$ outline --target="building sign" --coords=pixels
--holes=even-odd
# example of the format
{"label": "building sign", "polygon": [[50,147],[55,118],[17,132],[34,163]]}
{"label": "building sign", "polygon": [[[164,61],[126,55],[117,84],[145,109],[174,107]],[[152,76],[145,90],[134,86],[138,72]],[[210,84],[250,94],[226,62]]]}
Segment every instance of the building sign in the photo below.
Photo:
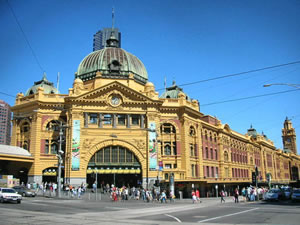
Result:
{"label": "building sign", "polygon": [[73,130],[72,147],[72,170],[79,170],[80,164],[80,120],[73,120]]}
{"label": "building sign", "polygon": [[155,122],[150,122],[150,130],[148,131],[149,141],[149,158],[150,164],[149,169],[152,170],[156,170],[158,165],[157,164],[157,144],[156,137],[157,139],[156,130],[156,126]]}

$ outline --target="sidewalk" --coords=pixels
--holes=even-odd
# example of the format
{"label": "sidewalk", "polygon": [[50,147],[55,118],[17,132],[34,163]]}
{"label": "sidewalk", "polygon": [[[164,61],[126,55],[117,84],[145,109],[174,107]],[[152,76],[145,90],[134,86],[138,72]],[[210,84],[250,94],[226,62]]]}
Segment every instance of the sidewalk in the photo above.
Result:
{"label": "sidewalk", "polygon": [[[48,198],[66,200],[73,200],[73,201],[77,200],[89,202],[94,202],[98,201],[105,202],[112,202],[111,198],[109,193],[100,193],[102,192],[92,193],[89,189],[88,191],[79,197],[77,196],[72,196],[70,192],[61,192],[61,198],[57,198],[59,197],[55,194],[57,193],[52,193],[46,192],[43,196],[43,192],[38,192],[37,197],[43,198]],[[201,203],[195,203],[195,204],[216,203],[220,203],[221,205],[221,198],[219,197],[210,197],[208,198],[202,198],[200,199]],[[142,199],[139,200],[131,199],[130,196],[128,200],[121,200],[117,202],[121,202],[136,203],[160,204],[160,203],[156,201],[150,202],[143,201]],[[178,198],[174,200],[176,201],[170,203],[169,199],[167,200],[167,204],[180,204],[184,203],[185,204],[189,203],[193,204],[191,198],[178,199]],[[226,203],[234,203],[233,196],[228,196],[230,197],[224,197]],[[242,202],[241,200],[240,198],[240,202]]]}

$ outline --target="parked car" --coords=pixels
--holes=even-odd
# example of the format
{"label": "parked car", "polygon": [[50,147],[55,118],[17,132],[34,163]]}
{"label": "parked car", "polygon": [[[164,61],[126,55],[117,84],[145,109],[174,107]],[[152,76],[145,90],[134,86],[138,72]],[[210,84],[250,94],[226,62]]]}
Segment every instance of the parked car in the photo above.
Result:
{"label": "parked car", "polygon": [[290,199],[291,198],[292,190],[290,187],[285,187],[281,189],[283,193],[283,198],[288,199]]}
{"label": "parked car", "polygon": [[282,197],[282,193],[280,189],[272,189],[268,191],[265,195],[265,199],[266,201],[270,201],[274,200],[277,201],[281,199]]}
{"label": "parked car", "polygon": [[0,201],[1,203],[6,202],[12,202],[21,203],[22,197],[20,194],[16,193],[16,191],[14,189],[10,188],[2,188],[1,186],[0,191]]}
{"label": "parked car", "polygon": [[35,194],[34,190],[29,189],[26,187],[20,186],[16,186],[12,188],[15,190],[16,190],[16,192],[24,197],[34,197],[36,196],[36,192]]}
{"label": "parked car", "polygon": [[294,189],[292,194],[291,197],[292,201],[300,201],[300,189]]}

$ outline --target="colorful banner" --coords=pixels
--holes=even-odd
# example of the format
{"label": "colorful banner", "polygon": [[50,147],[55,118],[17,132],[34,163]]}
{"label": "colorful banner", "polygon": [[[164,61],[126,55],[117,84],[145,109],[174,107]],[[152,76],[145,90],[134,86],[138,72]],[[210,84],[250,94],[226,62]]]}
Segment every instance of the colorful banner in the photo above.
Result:
{"label": "colorful banner", "polygon": [[156,126],[155,122],[150,122],[150,128],[148,132],[149,140],[149,165],[150,163],[149,169],[152,170],[157,170],[158,165],[157,164],[157,143]]}
{"label": "colorful banner", "polygon": [[73,130],[72,147],[72,170],[79,170],[80,164],[80,120],[73,120]]}

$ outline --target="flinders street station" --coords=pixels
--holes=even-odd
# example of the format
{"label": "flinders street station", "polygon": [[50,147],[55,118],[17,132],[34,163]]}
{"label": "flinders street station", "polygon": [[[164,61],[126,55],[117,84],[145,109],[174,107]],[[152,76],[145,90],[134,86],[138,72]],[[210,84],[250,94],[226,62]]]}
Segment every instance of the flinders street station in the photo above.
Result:
{"label": "flinders street station", "polygon": [[159,96],[144,65],[139,58],[119,47],[118,41],[112,32],[105,48],[92,52],[81,61],[68,92],[64,94],[59,93],[52,82],[44,75],[39,81],[35,81],[25,94],[21,93],[17,94],[15,104],[11,109],[13,113],[11,145],[18,147],[28,153],[16,156],[0,154],[1,167],[3,171],[8,171],[23,182],[57,182],[59,176],[62,183],[76,185],[87,183],[90,187],[95,181],[99,184],[111,184],[150,188],[161,186],[167,188],[173,185],[175,189],[187,193],[194,188],[198,188],[204,197],[210,192],[214,194],[216,189],[231,190],[238,186],[248,186],[253,183],[253,177],[258,186],[277,185],[294,185],[299,182],[300,157],[297,153],[295,131],[290,120],[283,118],[282,137],[284,149],[279,149],[263,134],[259,134],[254,127],[245,128],[245,135],[230,129],[230,124],[223,124],[215,117],[201,113],[198,101],[189,96],[175,82]]}

